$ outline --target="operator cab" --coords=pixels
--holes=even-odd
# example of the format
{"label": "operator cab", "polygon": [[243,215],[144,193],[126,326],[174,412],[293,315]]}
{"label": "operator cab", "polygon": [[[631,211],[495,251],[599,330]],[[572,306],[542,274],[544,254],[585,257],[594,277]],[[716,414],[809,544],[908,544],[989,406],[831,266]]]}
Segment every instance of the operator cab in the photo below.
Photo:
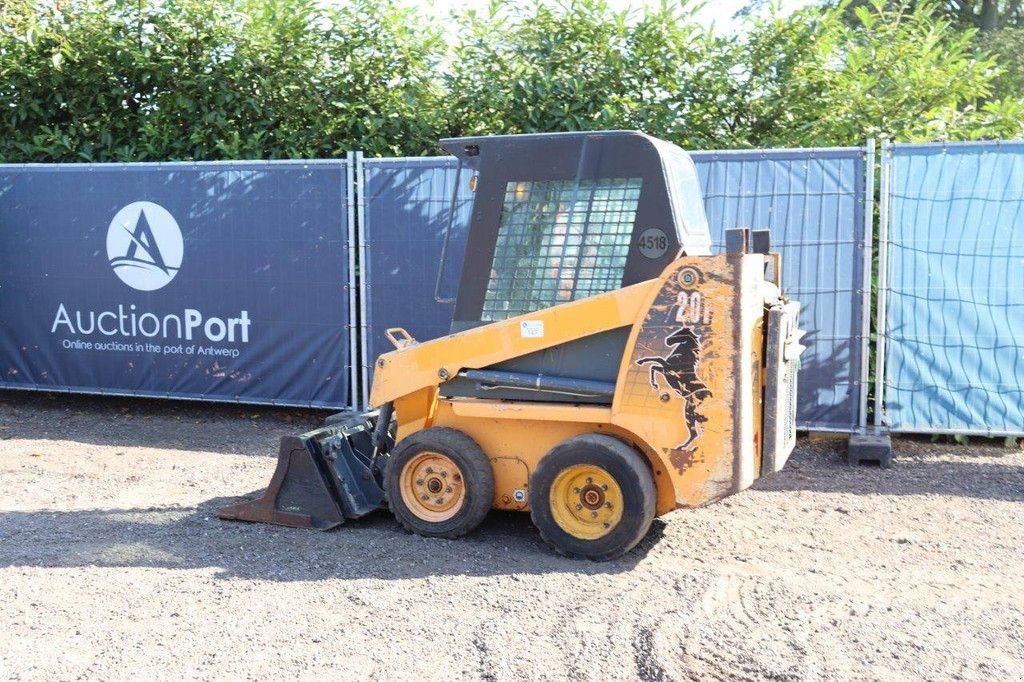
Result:
{"label": "operator cab", "polygon": [[468,182],[475,192],[452,329],[457,331],[606,292],[655,278],[679,255],[709,255],[711,240],[695,167],[689,156],[677,146],[634,131],[606,131],[457,138],[441,140],[441,148],[459,159],[458,183]]}

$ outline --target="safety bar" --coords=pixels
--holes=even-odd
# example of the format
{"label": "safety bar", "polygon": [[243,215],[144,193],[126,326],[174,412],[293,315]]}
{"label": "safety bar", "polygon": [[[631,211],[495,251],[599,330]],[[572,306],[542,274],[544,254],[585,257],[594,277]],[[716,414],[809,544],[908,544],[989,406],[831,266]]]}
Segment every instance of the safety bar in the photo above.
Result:
{"label": "safety bar", "polygon": [[[406,329],[399,327],[389,328],[384,332],[386,337],[397,350],[417,343],[415,339]],[[400,339],[395,335],[401,335]]]}

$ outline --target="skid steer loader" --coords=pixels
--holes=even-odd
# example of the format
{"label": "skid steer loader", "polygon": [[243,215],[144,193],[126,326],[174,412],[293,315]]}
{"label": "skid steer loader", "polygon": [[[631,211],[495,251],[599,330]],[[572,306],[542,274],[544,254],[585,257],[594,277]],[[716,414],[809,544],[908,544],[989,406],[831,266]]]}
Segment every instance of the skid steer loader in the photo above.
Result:
{"label": "skid steer loader", "polygon": [[386,331],[396,349],[375,359],[369,412],[334,415],[323,428],[282,439],[276,472],[263,496],[220,510],[220,517],[325,530],[387,506],[405,529],[425,536],[455,538],[476,528],[490,509],[529,511],[544,540],[562,554],[604,561],[625,554],[646,535],[654,517],[682,507],[698,507],[748,488],[756,478],[781,469],[795,443],[796,374],[800,355],[799,305],[781,293],[781,256],[771,251],[767,231],[728,230],[723,253],[714,256],[695,166],[681,148],[636,132],[615,131],[443,139],[441,148],[458,158],[458,182],[473,188],[473,204],[450,336],[419,343],[401,327]]}

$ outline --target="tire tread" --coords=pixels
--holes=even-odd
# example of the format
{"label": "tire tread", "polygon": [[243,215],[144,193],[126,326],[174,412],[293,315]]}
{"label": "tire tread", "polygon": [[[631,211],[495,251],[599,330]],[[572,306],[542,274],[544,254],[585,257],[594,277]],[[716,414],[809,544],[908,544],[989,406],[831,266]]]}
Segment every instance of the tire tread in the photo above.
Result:
{"label": "tire tread", "polygon": [[[396,520],[408,532],[428,537],[456,539],[475,529],[483,520],[492,507],[494,492],[494,478],[491,463],[475,440],[459,430],[447,427],[431,427],[417,432],[403,439],[396,447],[390,458],[385,476],[385,487],[389,505]],[[398,490],[401,460],[405,452],[415,448],[422,450],[437,449],[443,454],[457,453],[459,467],[466,482],[469,508],[458,523],[449,529],[441,530],[431,529],[432,523],[421,520],[406,509],[398,493],[397,500],[391,498]],[[475,489],[471,494],[470,485]]]}
{"label": "tire tread", "polygon": [[[589,559],[593,561],[605,561],[617,558],[629,552],[645,537],[655,517],[657,493],[651,470],[646,460],[636,449],[614,436],[600,433],[588,433],[568,439],[557,446],[541,460],[531,479],[531,518],[542,539],[560,555],[575,559]],[[618,546],[597,554],[574,551],[563,546],[549,533],[549,521],[538,513],[539,504],[535,504],[532,495],[534,490],[533,477],[541,478],[547,474],[547,469],[560,466],[557,461],[559,449],[563,446],[583,445],[593,449],[604,449],[613,453],[639,481],[641,490],[640,505],[640,522],[632,535]]]}

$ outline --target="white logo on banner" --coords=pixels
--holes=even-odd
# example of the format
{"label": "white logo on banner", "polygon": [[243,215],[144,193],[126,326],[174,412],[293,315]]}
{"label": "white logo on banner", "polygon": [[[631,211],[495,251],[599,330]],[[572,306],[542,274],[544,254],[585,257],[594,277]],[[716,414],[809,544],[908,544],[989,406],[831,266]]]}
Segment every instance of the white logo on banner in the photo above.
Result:
{"label": "white logo on banner", "polygon": [[108,229],[106,244],[109,262],[115,273],[123,282],[134,289],[142,291],[152,291],[162,288],[174,278],[181,266],[183,258],[183,238],[177,222],[167,210],[157,204],[146,201],[138,201],[123,207],[114,217]]}

